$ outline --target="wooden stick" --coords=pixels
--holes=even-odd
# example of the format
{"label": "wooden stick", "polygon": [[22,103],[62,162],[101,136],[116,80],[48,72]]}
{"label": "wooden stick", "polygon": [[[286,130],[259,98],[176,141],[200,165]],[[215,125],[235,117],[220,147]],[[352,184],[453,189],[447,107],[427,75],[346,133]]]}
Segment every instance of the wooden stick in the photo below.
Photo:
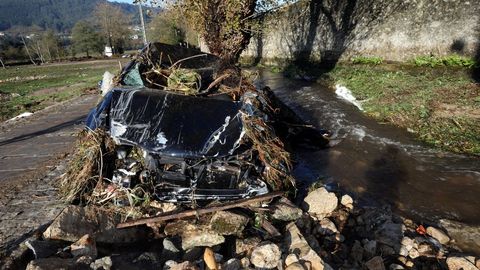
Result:
{"label": "wooden stick", "polygon": [[141,225],[149,223],[153,223],[175,219],[180,219],[188,217],[197,216],[209,213],[240,207],[248,206],[254,203],[263,201],[271,199],[275,197],[281,196],[285,193],[281,191],[276,191],[278,192],[274,192],[258,196],[246,199],[243,199],[226,203],[220,205],[207,208],[194,209],[181,212],[175,213],[168,212],[155,217],[141,219],[124,222],[117,225],[117,228],[124,228]]}
{"label": "wooden stick", "polygon": [[261,223],[261,227],[267,231],[273,238],[281,236],[280,232],[268,221],[266,219],[262,219]]}

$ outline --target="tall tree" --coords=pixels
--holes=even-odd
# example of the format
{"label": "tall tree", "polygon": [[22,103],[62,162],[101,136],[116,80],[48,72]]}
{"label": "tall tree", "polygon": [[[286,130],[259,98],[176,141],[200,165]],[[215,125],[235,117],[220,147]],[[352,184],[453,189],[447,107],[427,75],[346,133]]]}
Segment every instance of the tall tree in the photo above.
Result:
{"label": "tall tree", "polygon": [[103,41],[102,37],[98,34],[90,24],[84,21],[80,21],[75,24],[72,30],[72,41],[76,52],[77,51],[82,51],[86,53],[88,58],[91,52],[97,52],[101,53],[103,49]]}
{"label": "tall tree", "polygon": [[94,14],[94,19],[96,24],[100,29],[103,36],[107,42],[108,46],[112,47],[114,53],[121,53],[123,50],[131,34],[129,28],[131,24],[131,17],[125,14],[120,8],[109,3],[105,1],[100,3],[95,7]]}
{"label": "tall tree", "polygon": [[43,33],[41,40],[41,45],[44,52],[45,52],[44,55],[46,55],[50,61],[59,58],[63,50],[62,45],[60,40],[53,30],[50,29]]}
{"label": "tall tree", "polygon": [[[212,53],[222,58],[227,65],[235,63],[238,59],[241,53],[248,45],[255,25],[254,14],[274,7],[292,0],[169,0],[151,0],[151,4],[158,4],[158,2],[163,2],[171,5],[171,8],[179,10],[182,16],[186,18],[190,26],[197,30],[204,40],[210,51]],[[147,2],[145,0],[135,0],[135,3]]]}

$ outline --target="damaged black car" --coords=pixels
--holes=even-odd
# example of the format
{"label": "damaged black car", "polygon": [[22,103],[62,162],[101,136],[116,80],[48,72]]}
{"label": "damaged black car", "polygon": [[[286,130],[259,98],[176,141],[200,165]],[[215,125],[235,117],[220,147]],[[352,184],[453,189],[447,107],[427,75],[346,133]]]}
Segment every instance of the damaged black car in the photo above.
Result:
{"label": "damaged black car", "polygon": [[277,190],[296,184],[291,174],[291,158],[288,149],[291,145],[284,142],[309,141],[309,146],[324,147],[329,143],[325,132],[313,129],[307,125],[277,99],[269,89],[258,90],[250,84],[240,83],[237,89],[224,81],[229,77],[218,73],[221,62],[216,56],[191,49],[157,43],[148,45],[111,83],[98,106],[91,111],[87,120],[88,130],[104,129],[115,144],[114,159],[103,174],[112,184],[127,188],[146,182],[152,183],[154,198],[161,201],[180,202],[223,200],[233,200],[265,194],[272,190]]}

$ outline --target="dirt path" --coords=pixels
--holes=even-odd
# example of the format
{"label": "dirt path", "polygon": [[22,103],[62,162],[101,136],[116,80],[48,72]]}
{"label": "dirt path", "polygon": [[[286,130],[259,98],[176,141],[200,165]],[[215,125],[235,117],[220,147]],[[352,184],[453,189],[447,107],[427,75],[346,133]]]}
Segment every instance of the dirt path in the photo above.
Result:
{"label": "dirt path", "polygon": [[83,127],[83,122],[90,108],[95,104],[98,99],[97,95],[85,95],[64,103],[56,105],[35,113],[28,118],[11,123],[4,123],[0,125],[0,258],[8,254],[9,250],[27,238],[37,229],[51,221],[63,208],[63,204],[56,199],[56,192],[52,182],[65,170],[65,161],[61,158],[70,151],[76,138],[75,134]]}

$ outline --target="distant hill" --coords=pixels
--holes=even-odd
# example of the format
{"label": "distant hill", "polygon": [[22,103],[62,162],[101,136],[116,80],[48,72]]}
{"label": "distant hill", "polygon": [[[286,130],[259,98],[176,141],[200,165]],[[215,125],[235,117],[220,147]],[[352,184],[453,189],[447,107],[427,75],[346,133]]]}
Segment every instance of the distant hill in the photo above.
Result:
{"label": "distant hill", "polygon": [[[99,2],[103,2],[105,0],[0,0],[0,32],[16,26],[29,26],[36,25],[45,29],[49,28],[61,32],[69,31],[77,21],[89,18],[92,14],[95,7]],[[139,22],[138,10],[137,6],[124,3],[118,3],[114,2],[113,4],[118,6],[126,13],[132,15],[134,23]]]}

